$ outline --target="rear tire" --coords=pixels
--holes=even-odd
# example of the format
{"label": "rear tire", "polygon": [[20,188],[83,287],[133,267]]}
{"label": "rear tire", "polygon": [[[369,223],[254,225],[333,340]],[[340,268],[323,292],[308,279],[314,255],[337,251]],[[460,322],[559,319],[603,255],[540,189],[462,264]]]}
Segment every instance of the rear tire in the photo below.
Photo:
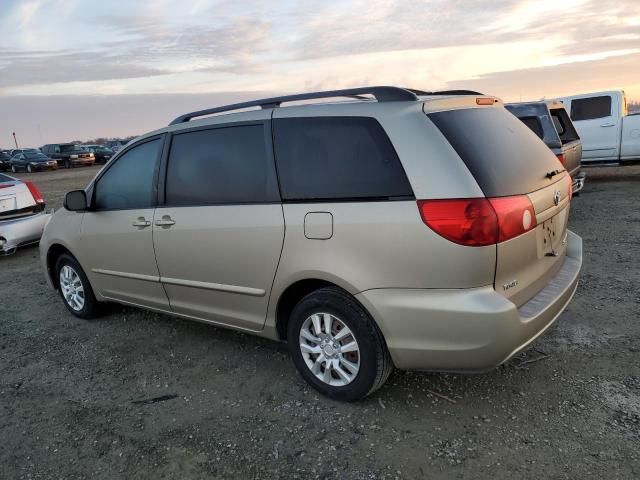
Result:
{"label": "rear tire", "polygon": [[351,295],[336,287],[327,287],[315,291],[305,296],[293,309],[288,324],[288,345],[293,362],[305,381],[321,393],[333,399],[345,401],[354,401],[364,398],[382,386],[394,368],[383,337],[375,322],[364,308]]}
{"label": "rear tire", "polygon": [[82,268],[75,258],[68,254],[63,254],[56,260],[55,273],[58,284],[58,289],[65,306],[72,314],[80,318],[89,319],[99,316],[102,307],[96,299],[91,286]]}
{"label": "rear tire", "polygon": [[17,169],[16,169],[15,165],[11,165],[11,169],[12,173],[17,173]]}
{"label": "rear tire", "polygon": [[26,170],[28,173],[32,173],[32,168],[31,164],[27,164]]}
{"label": "rear tire", "polygon": [[69,160],[65,160],[64,164],[65,168],[70,169],[71,167],[71,161]]}

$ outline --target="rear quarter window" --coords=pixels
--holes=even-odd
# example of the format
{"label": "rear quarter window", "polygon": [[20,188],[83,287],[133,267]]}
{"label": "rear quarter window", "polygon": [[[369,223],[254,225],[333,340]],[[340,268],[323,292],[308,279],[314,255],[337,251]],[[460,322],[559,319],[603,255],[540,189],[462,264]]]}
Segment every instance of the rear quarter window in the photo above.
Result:
{"label": "rear quarter window", "polygon": [[516,117],[503,108],[490,107],[453,110],[431,113],[429,117],[456,151],[474,177],[479,186],[487,197],[497,197],[524,194],[543,188],[549,184],[546,173],[556,170],[563,170],[563,166],[547,146],[525,125]]}
{"label": "rear quarter window", "polygon": [[563,144],[573,141],[579,140],[579,136],[572,123],[565,109],[563,108],[557,108],[555,109],[550,109],[550,112],[554,125]]}
{"label": "rear quarter window", "polygon": [[286,201],[388,200],[412,198],[413,193],[403,168],[392,144],[382,127],[375,119],[366,117],[306,117],[278,119],[273,120],[275,152],[282,197]]}

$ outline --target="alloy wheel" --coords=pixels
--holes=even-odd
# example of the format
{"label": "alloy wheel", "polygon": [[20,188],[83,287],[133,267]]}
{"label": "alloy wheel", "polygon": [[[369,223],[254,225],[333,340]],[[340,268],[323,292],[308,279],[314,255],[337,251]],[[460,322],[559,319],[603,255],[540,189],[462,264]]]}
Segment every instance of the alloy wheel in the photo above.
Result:
{"label": "alloy wheel", "polygon": [[76,311],[80,311],[83,309],[85,302],[85,295],[83,283],[80,277],[74,268],[68,265],[64,265],[61,269],[59,275],[60,287],[63,297],[70,308]]}

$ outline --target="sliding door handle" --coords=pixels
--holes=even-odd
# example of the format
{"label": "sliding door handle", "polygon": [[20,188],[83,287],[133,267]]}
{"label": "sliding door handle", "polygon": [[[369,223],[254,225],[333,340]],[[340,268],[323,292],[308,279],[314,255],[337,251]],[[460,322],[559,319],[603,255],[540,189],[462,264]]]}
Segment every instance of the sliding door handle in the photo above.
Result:
{"label": "sliding door handle", "polygon": [[151,225],[151,221],[147,220],[143,217],[138,217],[132,224],[132,226],[136,227],[143,228],[147,227]]}
{"label": "sliding door handle", "polygon": [[156,220],[155,223],[156,226],[169,227],[175,224],[176,222],[168,215],[163,215],[161,219]]}

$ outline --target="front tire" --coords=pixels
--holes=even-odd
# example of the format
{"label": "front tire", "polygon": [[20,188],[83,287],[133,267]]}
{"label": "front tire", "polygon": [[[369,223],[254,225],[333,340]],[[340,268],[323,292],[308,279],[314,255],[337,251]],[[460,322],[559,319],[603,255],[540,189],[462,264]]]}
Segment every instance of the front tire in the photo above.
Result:
{"label": "front tire", "polygon": [[16,169],[15,165],[11,165],[11,169],[12,173],[17,173],[17,169]]}
{"label": "front tire", "polygon": [[334,399],[345,401],[355,401],[363,398],[380,388],[386,381],[393,369],[393,365],[383,337],[374,321],[365,309],[351,295],[336,287],[326,287],[313,292],[304,297],[292,311],[288,326],[288,345],[293,362],[305,381],[321,393]]}
{"label": "front tire", "polygon": [[31,164],[27,164],[26,170],[28,173],[32,173],[32,168]]}
{"label": "front tire", "polygon": [[57,259],[55,271],[58,284],[58,288],[65,307],[74,315],[80,318],[89,319],[99,316],[100,310],[100,305],[96,299],[91,286],[82,268],[75,258],[68,254],[63,254]]}

